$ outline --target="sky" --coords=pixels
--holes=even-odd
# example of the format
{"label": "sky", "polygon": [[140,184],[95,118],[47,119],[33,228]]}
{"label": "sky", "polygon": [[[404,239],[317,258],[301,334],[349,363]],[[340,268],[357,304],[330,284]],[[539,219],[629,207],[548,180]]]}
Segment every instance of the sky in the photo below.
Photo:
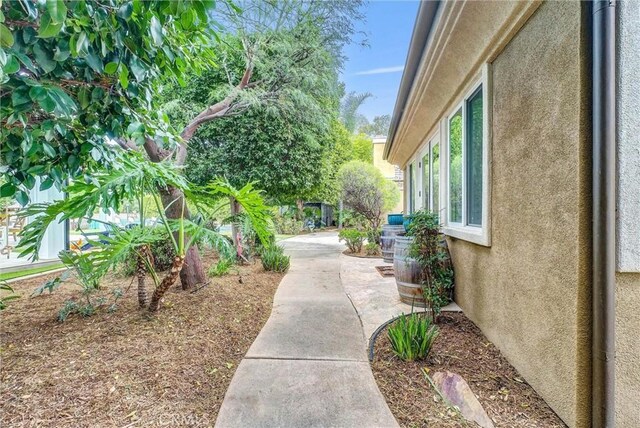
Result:
{"label": "sky", "polygon": [[366,22],[358,24],[358,30],[364,32],[369,46],[365,47],[355,44],[349,46],[344,50],[348,59],[345,65],[341,78],[345,84],[347,92],[355,91],[358,93],[369,92],[374,95],[364,103],[359,112],[371,120],[374,116],[393,113],[394,107],[419,3],[418,1],[401,0],[391,1],[380,1],[372,0],[365,7]]}

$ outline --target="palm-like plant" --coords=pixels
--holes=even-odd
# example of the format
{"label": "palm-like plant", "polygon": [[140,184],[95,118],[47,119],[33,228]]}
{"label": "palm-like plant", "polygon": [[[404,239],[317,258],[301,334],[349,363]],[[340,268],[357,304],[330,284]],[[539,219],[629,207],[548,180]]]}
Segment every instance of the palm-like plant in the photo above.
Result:
{"label": "palm-like plant", "polygon": [[[64,262],[78,270],[92,270],[87,275],[96,286],[108,271],[130,254],[137,254],[138,297],[140,306],[145,307],[147,303],[147,294],[145,286],[146,272],[151,273],[155,288],[149,306],[149,311],[156,311],[159,307],[162,297],[175,282],[183,266],[187,250],[198,238],[207,241],[222,254],[228,255],[231,250],[227,240],[216,232],[205,228],[208,219],[215,217],[223,207],[222,202],[229,197],[234,197],[244,209],[258,236],[267,243],[270,232],[269,208],[265,205],[260,193],[249,184],[238,190],[225,181],[218,180],[205,187],[195,188],[186,181],[178,169],[167,163],[151,163],[138,154],[129,152],[121,156],[115,168],[72,183],[67,188],[68,198],[50,203],[32,204],[22,211],[21,215],[35,218],[22,231],[19,247],[20,255],[36,259],[46,229],[52,222],[91,217],[97,209],[120,211],[124,203],[134,200],[139,203],[139,226],[125,229],[112,224],[113,236],[101,237],[100,241],[90,241],[95,250],[64,258]],[[178,188],[198,207],[198,213],[190,220],[182,217],[175,220],[168,219],[160,199],[160,191],[169,187]],[[161,281],[155,273],[149,249],[150,243],[169,237],[177,254],[170,269]],[[157,228],[146,227],[144,195],[151,195],[159,214],[159,222],[164,228],[164,233],[158,233]],[[186,200],[180,199],[171,203],[181,203],[184,212]]]}

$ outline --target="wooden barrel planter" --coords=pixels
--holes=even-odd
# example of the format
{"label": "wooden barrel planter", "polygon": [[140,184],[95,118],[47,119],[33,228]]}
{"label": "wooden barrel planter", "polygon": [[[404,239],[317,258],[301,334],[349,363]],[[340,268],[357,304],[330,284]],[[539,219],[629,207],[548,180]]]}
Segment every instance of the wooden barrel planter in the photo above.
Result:
{"label": "wooden barrel planter", "polygon": [[[394,246],[394,272],[398,291],[402,302],[418,307],[426,307],[426,302],[423,296],[422,287],[422,279],[421,268],[417,261],[409,256],[409,246],[414,237],[396,236]],[[451,259],[446,240],[442,234],[441,244],[447,252],[448,257],[443,263],[452,267]],[[453,297],[453,286],[448,292],[450,301]]]}
{"label": "wooden barrel planter", "polygon": [[393,263],[394,255],[394,242],[396,237],[404,235],[405,233],[404,227],[400,224],[401,225],[393,225],[387,224],[382,226],[381,241],[381,246],[383,261],[389,263]]}
{"label": "wooden barrel planter", "polygon": [[398,291],[400,296],[400,300],[404,303],[418,307],[425,307],[426,303],[423,296],[421,283],[422,281],[421,269],[417,261],[409,256],[409,246],[413,239],[412,237],[396,236],[394,244],[394,255],[393,260],[395,277]]}

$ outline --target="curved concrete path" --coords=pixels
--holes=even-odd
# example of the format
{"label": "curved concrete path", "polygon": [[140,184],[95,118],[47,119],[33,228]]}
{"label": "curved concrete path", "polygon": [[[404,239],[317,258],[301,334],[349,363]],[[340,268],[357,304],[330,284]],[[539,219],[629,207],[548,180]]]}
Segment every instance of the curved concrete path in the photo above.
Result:
{"label": "curved concrete path", "polygon": [[360,320],[344,290],[340,277],[341,267],[340,254],[345,247],[339,244],[336,232],[325,232],[291,238],[282,242],[291,258],[291,268],[280,284],[275,296],[271,316],[238,367],[223,401],[216,423],[219,428],[243,427],[398,427],[397,423],[375,383],[366,355],[366,343]]}

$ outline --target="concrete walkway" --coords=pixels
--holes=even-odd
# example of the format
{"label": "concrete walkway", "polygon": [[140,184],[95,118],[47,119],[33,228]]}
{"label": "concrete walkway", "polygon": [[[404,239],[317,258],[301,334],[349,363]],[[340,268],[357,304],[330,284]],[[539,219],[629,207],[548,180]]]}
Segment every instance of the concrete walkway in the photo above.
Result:
{"label": "concrete walkway", "polygon": [[397,423],[377,387],[366,356],[366,342],[360,320],[344,290],[340,277],[341,267],[340,253],[345,248],[338,243],[335,231],[295,237],[282,242],[292,259],[290,271],[281,282],[275,296],[272,314],[239,366],[227,391],[216,422],[217,427],[398,427]]}

